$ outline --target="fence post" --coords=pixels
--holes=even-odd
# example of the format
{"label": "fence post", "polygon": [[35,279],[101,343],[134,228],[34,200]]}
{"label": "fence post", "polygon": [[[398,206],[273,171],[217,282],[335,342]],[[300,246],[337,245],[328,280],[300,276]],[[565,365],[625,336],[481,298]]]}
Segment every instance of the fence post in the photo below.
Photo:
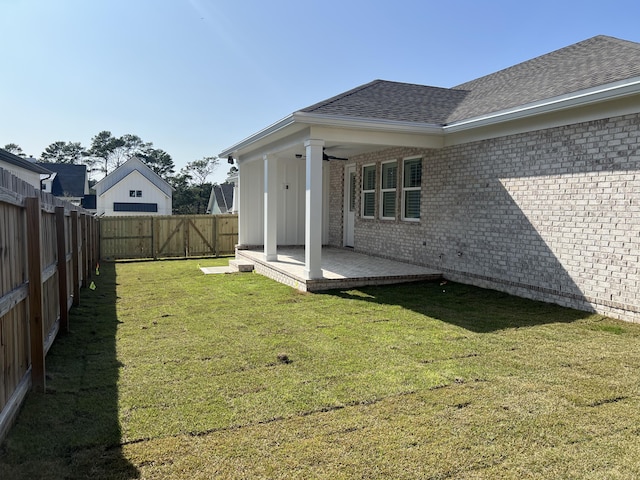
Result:
{"label": "fence post", "polygon": [[68,285],[68,278],[66,254],[67,239],[65,228],[65,208],[60,206],[55,208],[56,227],[57,249],[57,260],[58,279],[59,293],[60,315],[60,328],[66,332],[69,332]]}
{"label": "fence post", "polygon": [[86,214],[80,214],[79,220],[79,224],[81,239],[81,256],[82,260],[81,269],[83,274],[82,277],[82,287],[84,288],[88,287],[88,268],[87,247]]}
{"label": "fence post", "polygon": [[100,259],[99,252],[100,235],[99,228],[99,220],[95,217],[91,217],[92,225],[93,225],[94,237],[93,250],[94,264],[97,265]]}
{"label": "fence post", "polygon": [[80,300],[80,290],[79,267],[79,259],[80,251],[78,245],[78,240],[79,216],[77,210],[71,210],[72,228],[72,254],[73,262],[72,260],[73,270],[73,305],[78,307]]}
{"label": "fence post", "polygon": [[32,385],[34,389],[44,393],[45,389],[45,365],[44,332],[42,294],[41,235],[41,210],[39,197],[27,197],[25,201],[27,220],[27,244],[29,287],[29,311],[31,371]]}
{"label": "fence post", "polygon": [[215,257],[219,257],[219,240],[218,236],[219,232],[219,226],[218,224],[219,218],[216,214],[213,217],[213,236],[212,236],[214,244],[213,247]]}

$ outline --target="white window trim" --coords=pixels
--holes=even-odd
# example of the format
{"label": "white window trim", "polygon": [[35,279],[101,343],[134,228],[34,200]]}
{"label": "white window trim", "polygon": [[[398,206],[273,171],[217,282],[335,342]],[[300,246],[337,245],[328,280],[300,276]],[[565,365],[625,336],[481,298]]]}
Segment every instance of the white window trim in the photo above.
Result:
{"label": "white window trim", "polygon": [[[361,214],[362,218],[367,219],[375,219],[375,209],[376,187],[376,182],[374,179],[373,185],[373,189],[367,190],[364,189],[364,172],[365,168],[370,167],[374,167],[374,175],[377,175],[377,169],[375,163],[368,164],[362,165],[361,174]],[[365,215],[365,203],[364,199],[366,194],[373,194],[374,202],[374,210],[373,215]]]}
{"label": "white window trim", "polygon": [[[380,220],[395,220],[397,216],[397,201],[398,175],[398,165],[399,163],[396,159],[392,160],[381,162],[380,173],[380,197],[379,201],[380,209]],[[396,182],[394,188],[384,188],[383,184],[384,170],[384,164],[391,164],[396,163]],[[395,200],[394,203],[394,213],[392,217],[384,217],[384,201],[383,201],[385,193],[391,193],[391,191],[394,195]]]}
{"label": "white window trim", "polygon": [[404,177],[405,171],[405,162],[415,160],[420,160],[422,166],[423,160],[421,156],[403,158],[402,163],[402,176],[401,180],[402,184],[402,197],[401,206],[402,208],[401,217],[403,221],[412,222],[420,222],[422,216],[421,205],[420,206],[419,218],[405,217],[405,205],[406,197],[405,193],[408,191],[420,191],[420,205],[422,202],[422,179],[419,187],[405,187],[405,181]]}

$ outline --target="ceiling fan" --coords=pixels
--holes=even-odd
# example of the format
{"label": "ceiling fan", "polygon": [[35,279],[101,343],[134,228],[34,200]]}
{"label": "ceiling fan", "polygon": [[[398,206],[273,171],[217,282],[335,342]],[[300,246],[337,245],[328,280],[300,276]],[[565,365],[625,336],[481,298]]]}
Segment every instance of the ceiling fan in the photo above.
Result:
{"label": "ceiling fan", "polygon": [[[340,157],[332,155],[328,155],[325,150],[327,149],[323,148],[323,160],[325,161],[336,160],[347,161],[348,159],[349,158]],[[306,158],[306,156],[301,154],[295,154],[296,158]]]}

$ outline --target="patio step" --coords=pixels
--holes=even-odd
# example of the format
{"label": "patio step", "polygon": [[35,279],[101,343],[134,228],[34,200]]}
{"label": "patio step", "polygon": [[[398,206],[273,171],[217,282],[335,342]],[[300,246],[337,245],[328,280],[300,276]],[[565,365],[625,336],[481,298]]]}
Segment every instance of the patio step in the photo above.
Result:
{"label": "patio step", "polygon": [[252,272],[255,266],[254,263],[246,260],[240,260],[237,259],[229,261],[229,267],[235,272]]}

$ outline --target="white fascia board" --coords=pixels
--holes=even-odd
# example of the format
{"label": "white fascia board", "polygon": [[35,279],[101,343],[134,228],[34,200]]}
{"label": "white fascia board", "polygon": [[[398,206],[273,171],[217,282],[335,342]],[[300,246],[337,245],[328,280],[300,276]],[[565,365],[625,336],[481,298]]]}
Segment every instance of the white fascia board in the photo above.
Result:
{"label": "white fascia board", "polygon": [[367,118],[368,119],[345,116],[318,114],[303,112],[295,112],[293,115],[294,119],[298,122],[310,125],[318,125],[357,129],[420,134],[443,134],[443,126],[419,122],[403,121]]}
{"label": "white fascia board", "polygon": [[301,127],[317,125],[343,128],[415,134],[442,135],[444,130],[438,125],[423,123],[378,119],[366,119],[343,116],[316,114],[298,111],[271,125],[225,150],[218,155],[222,158],[237,155],[242,150],[255,144],[276,133],[282,133],[282,130],[295,124]]}
{"label": "white fascia board", "polygon": [[640,77],[633,78],[571,93],[519,106],[515,108],[503,110],[484,115],[451,123],[443,127],[444,133],[452,133],[529,117],[536,115],[578,107],[640,93]]}

